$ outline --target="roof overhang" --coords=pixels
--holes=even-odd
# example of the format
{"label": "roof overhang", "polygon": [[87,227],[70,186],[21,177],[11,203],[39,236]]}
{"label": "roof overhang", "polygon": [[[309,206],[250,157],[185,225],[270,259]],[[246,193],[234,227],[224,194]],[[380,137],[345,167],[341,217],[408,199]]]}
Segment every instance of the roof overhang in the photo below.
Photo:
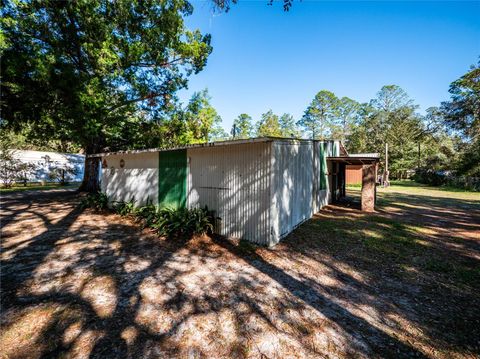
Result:
{"label": "roof overhang", "polygon": [[339,157],[327,157],[327,160],[332,161],[339,162],[352,165],[360,165],[377,163],[381,160],[380,159],[379,157],[356,157],[343,156]]}

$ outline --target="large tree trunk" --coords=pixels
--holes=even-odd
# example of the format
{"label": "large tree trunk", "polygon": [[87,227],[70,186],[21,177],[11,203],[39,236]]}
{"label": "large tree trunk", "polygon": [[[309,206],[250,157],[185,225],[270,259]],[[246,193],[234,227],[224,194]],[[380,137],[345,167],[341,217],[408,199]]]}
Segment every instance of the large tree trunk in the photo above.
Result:
{"label": "large tree trunk", "polygon": [[80,186],[79,191],[92,192],[96,192],[100,191],[100,182],[99,178],[100,164],[100,158],[96,157],[91,157],[85,156],[85,162],[84,175],[82,183]]}

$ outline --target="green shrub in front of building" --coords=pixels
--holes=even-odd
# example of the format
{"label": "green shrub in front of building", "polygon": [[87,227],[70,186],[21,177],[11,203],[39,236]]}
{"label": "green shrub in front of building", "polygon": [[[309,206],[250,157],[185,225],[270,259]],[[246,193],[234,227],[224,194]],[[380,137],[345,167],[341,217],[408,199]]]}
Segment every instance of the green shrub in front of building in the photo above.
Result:
{"label": "green shrub in front of building", "polygon": [[133,198],[132,200],[127,202],[123,201],[113,202],[113,208],[116,213],[123,216],[134,214],[134,213],[136,209],[135,205],[135,201]]}
{"label": "green shrub in front of building", "polygon": [[135,217],[141,221],[144,228],[147,227],[154,227],[152,226],[156,223],[158,216],[158,207],[152,204],[148,204],[145,206],[135,208]]}
{"label": "green shrub in front of building", "polygon": [[156,222],[153,225],[160,235],[168,237],[188,237],[192,235],[201,235],[213,231],[212,217],[206,208],[204,209],[199,208],[191,209],[181,208],[177,209],[163,208],[158,213]]}
{"label": "green shrub in front of building", "polygon": [[109,201],[108,197],[105,193],[99,192],[95,192],[97,193],[89,193],[86,197],[82,198],[80,206],[84,209],[87,208],[91,208],[97,211],[103,211],[107,210],[109,205]]}
{"label": "green shrub in front of building", "polygon": [[[213,231],[213,213],[209,211],[207,207],[190,209],[184,208],[160,208],[151,203],[144,206],[136,207],[134,198],[129,201],[117,201],[112,203],[112,208],[114,212],[122,216],[128,216],[141,223],[144,228],[148,227],[154,229],[160,236],[164,236],[170,238],[177,237],[189,237],[193,235],[202,235]],[[92,208],[97,211],[106,211],[109,207],[109,199],[106,194],[100,192],[87,195],[81,200],[81,208]]]}
{"label": "green shrub in front of building", "polygon": [[433,186],[439,186],[450,187],[465,190],[476,191],[480,191],[480,178],[478,177],[458,176],[453,173],[442,173],[441,171],[437,171],[425,169],[418,169],[413,177],[413,180],[419,183],[425,184]]}

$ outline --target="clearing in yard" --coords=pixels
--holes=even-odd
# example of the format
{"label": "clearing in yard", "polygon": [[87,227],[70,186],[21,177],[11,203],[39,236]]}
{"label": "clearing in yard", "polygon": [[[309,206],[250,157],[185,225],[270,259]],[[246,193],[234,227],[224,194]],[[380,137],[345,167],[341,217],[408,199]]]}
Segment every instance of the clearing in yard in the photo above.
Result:
{"label": "clearing in yard", "polygon": [[480,194],[405,185],[379,190],[378,213],[365,214],[349,206],[328,206],[272,249],[254,247],[244,242],[236,243],[219,238],[199,237],[184,241],[165,240],[115,214],[101,214],[79,208],[79,195],[72,191],[6,193],[2,198],[1,319],[0,347],[4,358],[60,357],[64,358],[261,357],[267,358],[304,357],[428,357],[432,358],[475,357],[480,353]]}

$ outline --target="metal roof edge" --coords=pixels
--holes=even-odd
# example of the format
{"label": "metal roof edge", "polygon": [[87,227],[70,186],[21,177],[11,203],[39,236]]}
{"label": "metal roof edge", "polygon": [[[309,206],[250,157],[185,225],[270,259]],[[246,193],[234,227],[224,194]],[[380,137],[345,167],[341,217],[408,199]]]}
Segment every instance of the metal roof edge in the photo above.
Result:
{"label": "metal roof edge", "polygon": [[266,137],[262,137],[260,138],[247,139],[231,140],[221,141],[202,143],[171,147],[157,148],[146,149],[138,150],[130,150],[98,153],[88,155],[86,156],[90,158],[95,157],[103,157],[112,155],[127,154],[136,154],[145,153],[162,152],[171,151],[185,149],[195,148],[212,147],[229,145],[251,143],[256,143],[272,141],[274,138]]}
{"label": "metal roof edge", "polygon": [[81,156],[85,157],[85,154],[81,153],[63,152],[49,151],[45,150],[45,151],[38,150],[20,149],[7,149],[10,151],[16,152],[20,152],[25,153],[25,152],[44,153],[50,153],[60,155],[66,155]]}
{"label": "metal roof edge", "polygon": [[107,152],[86,155],[87,158],[103,157],[122,154],[133,154],[148,153],[172,151],[176,150],[197,148],[212,147],[253,143],[272,142],[276,141],[287,142],[330,142],[339,141],[343,148],[341,141],[332,139],[326,140],[318,140],[295,138],[264,136],[266,137],[261,137],[245,139],[231,140],[220,141],[186,145],[173,147],[136,150],[131,150]]}
{"label": "metal roof edge", "polygon": [[352,154],[349,154],[349,157],[367,157],[376,158],[380,158],[380,154],[378,153],[356,153]]}

